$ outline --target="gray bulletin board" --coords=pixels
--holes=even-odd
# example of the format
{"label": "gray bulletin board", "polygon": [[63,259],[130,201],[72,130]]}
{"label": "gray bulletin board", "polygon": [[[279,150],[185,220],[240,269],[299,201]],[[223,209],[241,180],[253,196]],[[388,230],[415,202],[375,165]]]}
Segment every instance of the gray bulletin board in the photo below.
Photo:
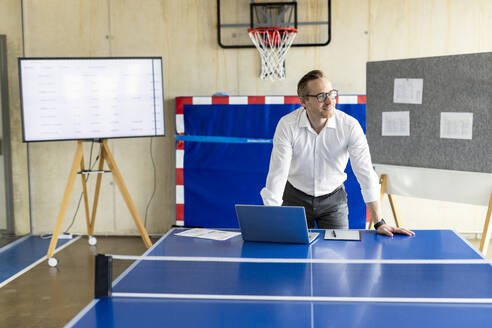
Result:
{"label": "gray bulletin board", "polygon": [[[366,122],[367,136],[373,163],[488,173],[492,171],[492,53],[471,54],[371,62],[367,62],[367,93]],[[472,139],[448,139],[440,138],[440,128],[441,112],[473,112],[473,128]],[[393,102],[394,80],[399,78],[423,79],[422,104],[405,104]],[[382,112],[408,111],[410,118],[410,136],[382,136]]]}

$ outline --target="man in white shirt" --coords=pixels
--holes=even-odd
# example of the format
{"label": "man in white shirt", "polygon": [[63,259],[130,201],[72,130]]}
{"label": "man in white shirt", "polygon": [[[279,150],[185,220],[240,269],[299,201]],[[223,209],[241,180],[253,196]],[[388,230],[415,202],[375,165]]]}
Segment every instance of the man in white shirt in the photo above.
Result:
{"label": "man in white shirt", "polygon": [[360,125],[356,119],[336,109],[335,105],[337,93],[322,71],[314,70],[303,76],[299,82],[297,91],[302,107],[286,115],[280,119],[275,132],[269,170],[265,187],[260,192],[265,205],[304,206],[309,228],[314,228],[314,221],[320,229],[339,228],[348,228],[348,211],[346,195],[343,184],[346,179],[345,168],[350,157],[352,168],[361,187],[361,191],[378,233],[393,236],[394,233],[410,235],[415,235],[412,231],[402,228],[396,228],[385,223],[381,216],[379,201],[379,179],[372,166],[367,140]]}

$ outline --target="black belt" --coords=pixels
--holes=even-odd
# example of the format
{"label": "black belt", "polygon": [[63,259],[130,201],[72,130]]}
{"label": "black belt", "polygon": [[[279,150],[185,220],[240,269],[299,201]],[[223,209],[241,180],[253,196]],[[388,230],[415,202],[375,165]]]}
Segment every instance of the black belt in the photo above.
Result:
{"label": "black belt", "polygon": [[292,188],[298,192],[308,197],[312,197],[316,199],[321,198],[326,198],[334,194],[344,187],[343,183],[342,185],[341,185],[331,192],[330,193],[318,196],[313,196],[306,193],[296,188],[288,181],[287,180],[287,184]]}
{"label": "black belt", "polygon": [[327,194],[315,197],[316,198],[326,198],[330,196],[331,196],[336,193],[341,189],[343,188],[343,184],[342,184],[333,191]]}

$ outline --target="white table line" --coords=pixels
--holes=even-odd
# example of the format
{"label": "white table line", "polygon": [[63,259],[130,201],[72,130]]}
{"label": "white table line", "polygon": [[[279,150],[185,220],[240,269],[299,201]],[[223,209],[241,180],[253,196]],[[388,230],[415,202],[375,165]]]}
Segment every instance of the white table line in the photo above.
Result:
{"label": "white table line", "polygon": [[314,259],[280,258],[251,258],[229,257],[203,257],[187,256],[183,257],[179,256],[140,256],[116,255],[106,254],[114,259],[123,260],[154,261],[166,261],[189,262],[229,262],[252,263],[321,263],[344,264],[492,264],[492,259]]}
{"label": "white table line", "polygon": [[492,304],[492,298],[429,298],[395,297],[335,297],[313,296],[278,296],[256,295],[228,295],[206,294],[183,294],[161,293],[133,293],[115,292],[111,295],[116,298],[122,297],[133,298],[159,298],[166,299],[170,298],[179,299],[196,299],[219,300],[245,300],[268,301],[297,301],[320,302],[375,302],[379,303],[383,302],[394,303],[451,303],[488,304]]}

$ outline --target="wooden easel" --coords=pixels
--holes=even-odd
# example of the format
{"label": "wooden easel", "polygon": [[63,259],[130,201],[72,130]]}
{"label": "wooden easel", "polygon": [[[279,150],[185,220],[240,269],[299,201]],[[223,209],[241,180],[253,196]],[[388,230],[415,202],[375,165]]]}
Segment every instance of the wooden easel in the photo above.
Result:
{"label": "wooden easel", "polygon": [[[97,177],[91,217],[89,217],[89,207],[86,180],[84,174],[81,174],[85,212],[86,216],[86,224],[89,238],[91,238],[94,232],[94,226],[102,175],[105,161],[109,168],[137,227],[140,233],[142,240],[148,249],[152,244],[145,228],[136,209],[136,207],[130,195],[110,150],[106,139],[102,139],[99,158],[99,165],[97,173]],[[82,141],[77,141],[77,147],[59,212],[47,254],[49,266],[56,266],[58,261],[53,256],[60,232],[68,204],[74,185],[78,169],[80,168],[81,172],[85,172]]]}
{"label": "wooden easel", "polygon": [[[400,227],[402,226],[401,221],[400,215],[396,205],[396,201],[394,195],[392,195],[388,193],[388,197],[392,211],[395,222],[395,226]],[[380,193],[380,204],[382,207],[382,202],[384,195],[386,191],[387,181],[387,175],[385,174],[381,174],[379,182],[381,186]],[[369,229],[372,229],[374,225],[374,218],[371,217],[371,219],[369,223]]]}

